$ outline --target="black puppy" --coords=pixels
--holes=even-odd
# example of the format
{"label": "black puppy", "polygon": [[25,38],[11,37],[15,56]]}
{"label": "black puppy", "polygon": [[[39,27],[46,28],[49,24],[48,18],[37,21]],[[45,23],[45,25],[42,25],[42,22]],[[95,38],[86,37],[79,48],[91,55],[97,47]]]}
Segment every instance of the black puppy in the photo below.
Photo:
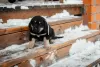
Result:
{"label": "black puppy", "polygon": [[32,18],[30,22],[28,28],[29,26],[29,38],[30,42],[34,42],[33,43],[33,46],[32,43],[30,43],[30,47],[28,48],[32,48],[34,46],[35,40],[42,41],[44,41],[44,47],[48,47],[49,45],[50,42],[51,44],[51,40],[54,39],[59,38],[63,38],[61,37],[56,37],[54,31],[50,26],[49,24],[48,26],[48,24],[44,18],[40,16],[36,16]]}

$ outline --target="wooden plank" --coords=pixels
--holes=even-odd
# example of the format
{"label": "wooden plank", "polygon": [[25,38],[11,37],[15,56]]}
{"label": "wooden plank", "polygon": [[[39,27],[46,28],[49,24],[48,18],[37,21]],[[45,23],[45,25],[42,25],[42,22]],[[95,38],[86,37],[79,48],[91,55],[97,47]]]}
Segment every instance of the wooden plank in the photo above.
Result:
{"label": "wooden plank", "polygon": [[57,50],[57,59],[59,59],[63,58],[68,55],[69,55],[69,50],[71,47],[71,45],[66,46],[68,47],[64,47],[62,48]]}
{"label": "wooden plank", "polygon": [[28,26],[21,26],[22,31],[28,31]]}
{"label": "wooden plank", "polygon": [[7,29],[0,29],[0,35],[4,34],[6,30]]}
{"label": "wooden plank", "polygon": [[75,22],[80,21],[84,22],[81,20],[83,20],[82,17],[78,17],[80,18],[75,18],[62,20],[52,22],[48,22],[51,26],[56,25],[67,23],[73,22],[77,21]]}
{"label": "wooden plank", "polygon": [[14,33],[17,32],[21,32],[21,30],[22,32],[21,27],[14,27],[10,28],[7,28],[5,33],[4,34]]}
{"label": "wooden plank", "polygon": [[88,67],[97,67],[97,65],[100,65],[100,58],[98,59],[92,63],[87,66]]}
{"label": "wooden plank", "polygon": [[[5,61],[5,62],[2,62],[0,61],[0,65],[1,67],[10,67],[17,64],[23,62],[23,61],[27,61],[27,60],[32,58],[32,59],[36,59],[37,57],[38,61],[37,62],[40,63],[40,60],[39,60],[42,55],[43,59],[46,58],[44,56],[46,56],[46,54],[48,54],[48,52],[52,51],[52,50],[57,50],[57,52],[60,52],[58,53],[58,56],[62,58],[65,55],[65,53],[61,53],[64,52],[65,50],[68,51],[73,42],[74,43],[76,41],[76,39],[65,42],[66,43],[58,44],[58,45],[53,45],[51,46],[52,49],[51,50],[46,50],[46,49],[38,49],[38,50],[36,50],[37,52],[36,52],[35,53],[33,52],[33,53],[30,53],[22,57],[19,57],[15,59],[10,59],[10,61],[8,60]],[[82,38],[90,39],[89,38],[95,38],[97,36],[100,35],[100,31],[95,32],[94,34],[91,35],[89,34],[89,36],[88,37],[84,36]],[[81,37],[77,39],[80,39]],[[61,54],[63,54],[62,56]],[[97,33],[95,34],[95,33]],[[99,34],[97,35],[97,34]],[[68,47],[68,46],[70,46]],[[1,59],[3,59],[1,58]]]}
{"label": "wooden plank", "polygon": [[61,25],[62,30],[69,29],[67,28],[73,27],[73,29],[76,25],[77,26],[81,25],[83,21],[74,21],[70,23],[61,24]]}
{"label": "wooden plank", "polygon": [[100,31],[96,31],[98,32],[94,32],[90,35],[87,35],[83,37],[80,38],[83,39],[85,38],[91,41],[92,39],[93,42],[94,40],[93,41],[92,38],[90,37],[96,37],[97,39],[97,36],[100,36],[99,33],[100,35]]}
{"label": "wooden plank", "polygon": [[[81,7],[83,6],[81,5],[52,5],[44,7],[45,6],[38,6],[37,4],[37,6],[30,8],[32,9],[26,10],[11,10],[5,9],[2,11],[0,11],[0,16],[3,20],[5,22],[9,19],[13,19],[17,18],[15,19],[22,18],[23,19],[32,17],[37,15],[50,16],[55,14],[58,13],[63,12],[61,11],[66,10],[71,14],[80,14],[81,13],[80,8]],[[4,12],[4,10],[5,10],[5,11]]]}
{"label": "wooden plank", "polygon": [[28,34],[27,31],[22,31],[24,32],[18,32],[11,34],[0,36],[0,48],[4,48],[12,44],[20,44],[25,42],[28,41],[28,36],[27,38]]}
{"label": "wooden plank", "polygon": [[14,33],[22,31],[20,27],[12,27],[12,28],[0,29],[0,36],[6,34]]}
{"label": "wooden plank", "polygon": [[[53,22],[49,22],[49,24],[56,30],[54,31],[58,31],[60,30],[56,28],[58,27],[59,29],[59,26],[54,26],[57,25],[64,24],[60,26],[64,27],[65,24],[63,23],[66,23],[66,25],[71,24],[71,26],[78,25],[82,23],[82,18],[80,17],[81,18],[77,18],[73,19],[75,18],[68,20],[64,20]],[[9,33],[11,34],[12,33],[24,31],[28,31],[28,27],[26,26],[22,26],[18,27],[15,27],[3,29],[0,29],[0,35],[10,34]],[[65,28],[67,28],[66,26]],[[75,22],[72,22],[73,21]],[[68,22],[69,22],[69,23],[68,24]],[[60,27],[60,29],[61,29],[61,28]]]}
{"label": "wooden plank", "polygon": [[[27,26],[20,26],[22,27],[17,27],[4,29],[0,29],[0,48],[4,48],[8,46],[9,45],[22,43],[28,41],[28,31],[29,33],[28,28]],[[68,23],[64,21],[68,21],[66,20],[61,22],[59,24],[55,24],[54,26],[54,24],[50,26],[54,29],[54,30],[56,34],[60,34],[64,32],[64,30],[71,26],[75,25],[73,24],[78,25],[82,23],[82,20]],[[20,33],[22,34],[17,34]],[[62,24],[63,23],[65,24]],[[64,29],[63,30],[63,28],[64,28]],[[18,38],[18,39],[17,40],[17,38]],[[13,43],[12,44],[12,42],[13,42]],[[14,42],[15,42],[15,43],[14,44]]]}
{"label": "wooden plank", "polygon": [[54,29],[55,33],[56,34],[61,34],[62,32],[61,26],[59,25],[53,25],[55,26],[50,26]]}
{"label": "wooden plank", "polygon": [[26,62],[22,62],[22,63],[17,66],[19,67],[33,67],[30,63],[29,61],[24,61]]}

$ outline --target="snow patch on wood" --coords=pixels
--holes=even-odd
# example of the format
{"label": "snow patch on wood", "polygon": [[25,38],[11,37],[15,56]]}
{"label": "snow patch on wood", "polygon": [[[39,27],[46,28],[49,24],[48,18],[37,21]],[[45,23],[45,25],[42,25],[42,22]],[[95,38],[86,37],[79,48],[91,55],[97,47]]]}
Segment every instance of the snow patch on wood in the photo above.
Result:
{"label": "snow patch on wood", "polygon": [[75,42],[70,50],[70,57],[65,58],[61,60],[56,63],[55,63],[48,67],[85,67],[95,61],[100,58],[100,41],[96,41],[95,43],[88,41],[80,39],[81,40],[77,40],[76,43]]}

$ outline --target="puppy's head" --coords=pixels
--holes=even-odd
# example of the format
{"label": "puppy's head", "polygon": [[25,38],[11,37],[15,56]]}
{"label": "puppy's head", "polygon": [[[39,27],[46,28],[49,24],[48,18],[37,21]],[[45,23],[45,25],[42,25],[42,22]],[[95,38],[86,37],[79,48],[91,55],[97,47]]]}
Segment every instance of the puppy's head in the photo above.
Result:
{"label": "puppy's head", "polygon": [[36,16],[32,18],[30,23],[29,24],[29,30],[32,32],[37,33],[41,33],[41,31],[42,31],[47,27],[47,23],[43,17],[39,16]]}

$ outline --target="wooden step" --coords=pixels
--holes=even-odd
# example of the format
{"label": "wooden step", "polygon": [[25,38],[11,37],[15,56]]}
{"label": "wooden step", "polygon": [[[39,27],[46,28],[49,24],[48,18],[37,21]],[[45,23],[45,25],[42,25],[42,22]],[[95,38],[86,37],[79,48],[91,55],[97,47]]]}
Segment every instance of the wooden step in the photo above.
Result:
{"label": "wooden step", "polygon": [[[26,26],[19,26],[21,27],[16,27],[4,29],[0,29],[0,48],[4,48],[12,44],[20,44],[26,42],[28,42],[29,38],[28,40],[29,36],[28,38],[28,27]],[[62,32],[66,29],[72,26],[80,26],[78,25],[82,24],[83,21],[82,18],[77,18],[75,19],[65,20],[53,22],[50,22],[51,27],[53,28],[56,34],[60,34]]]}
{"label": "wooden step", "polygon": [[28,6],[29,9],[28,10],[22,9],[21,10],[21,6],[17,6],[14,8],[0,7],[0,18],[2,18],[4,22],[4,23],[9,19],[19,19],[17,18],[23,19],[32,17],[38,15],[47,16],[51,16],[57,13],[59,13],[63,11],[63,10],[67,10],[71,15],[74,14],[72,15],[77,14],[81,14],[82,13],[80,8],[84,6],[80,4],[76,4],[66,5],[62,4],[60,5],[44,5],[40,6],[42,5]]}
{"label": "wooden step", "polygon": [[[30,52],[26,52],[26,53],[27,54],[23,55],[25,53],[24,51],[21,55],[23,56],[18,55],[16,59],[16,57],[13,58],[9,57],[6,56],[1,58],[0,61],[0,67],[13,67],[14,65],[18,65],[18,67],[23,67],[21,66],[25,67],[23,66],[28,67],[32,67],[28,65],[30,65],[29,60],[30,59],[35,59],[38,65],[42,63],[44,60],[49,54],[49,52],[56,50],[57,52],[56,56],[57,56],[58,59],[60,59],[68,55],[69,50],[71,46],[77,39],[82,39],[80,38],[86,39],[90,41],[95,41],[98,36],[100,35],[100,31],[97,31],[95,32],[82,37],[68,41],[61,44],[53,45],[51,46],[51,50],[47,50],[43,48],[39,49],[35,51],[34,49],[30,49],[32,50]],[[6,60],[3,59],[7,58],[6,59]],[[27,65],[23,65],[26,64],[27,63]]]}
{"label": "wooden step", "polygon": [[92,63],[87,66],[88,67],[99,67],[100,65],[100,58],[98,59]]}

